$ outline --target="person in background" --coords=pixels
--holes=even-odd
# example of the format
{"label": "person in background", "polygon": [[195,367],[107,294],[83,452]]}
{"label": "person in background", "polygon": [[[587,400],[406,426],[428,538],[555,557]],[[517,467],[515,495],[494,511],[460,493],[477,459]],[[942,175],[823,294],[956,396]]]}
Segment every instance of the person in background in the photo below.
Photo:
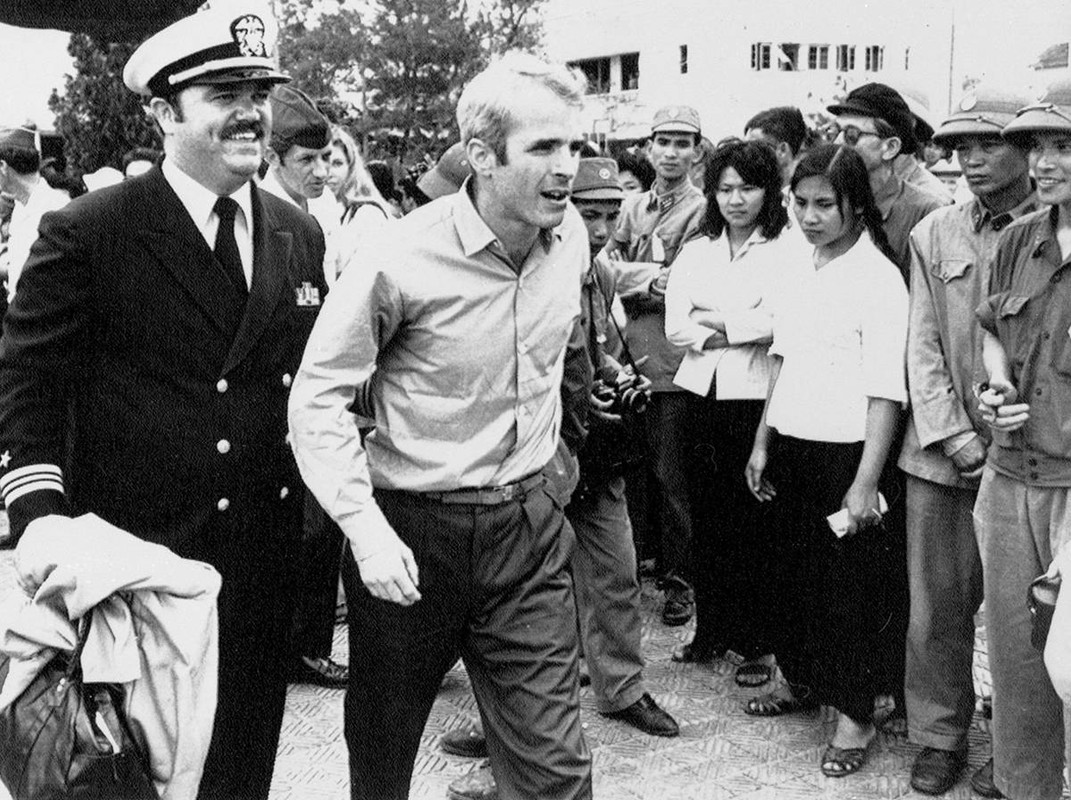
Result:
{"label": "person in background", "polygon": [[458,142],[450,146],[440,157],[433,167],[424,172],[416,182],[416,187],[427,202],[457,192],[466,179],[472,174],[466,151],[462,143]]}
{"label": "person in background", "polygon": [[[780,535],[750,493],[743,476],[768,390],[773,360],[767,353],[773,332],[771,296],[806,262],[807,250],[799,239],[781,236],[788,216],[782,202],[780,165],[775,150],[766,143],[735,140],[718,146],[709,158],[707,182],[707,208],[699,236],[684,246],[676,260],[666,288],[666,335],[671,343],[688,348],[673,382],[697,396],[692,435],[702,455],[690,467],[693,479],[693,549],[696,607],[696,632],[692,641],[673,652],[673,660],[706,662],[722,657],[728,649],[751,660],[770,653],[774,642],[768,633],[777,620],[766,613],[769,566],[773,549],[771,537]],[[738,666],[735,680],[742,686],[760,686],[770,678],[770,663],[753,660]]]}
{"label": "person in background", "polygon": [[[353,800],[407,797],[421,735],[441,680],[460,653],[473,683],[496,782],[506,797],[584,800],[591,797],[591,757],[580,725],[576,612],[569,566],[576,539],[544,471],[556,451],[561,427],[560,397],[566,350],[578,326],[581,276],[588,266],[587,233],[567,197],[577,168],[584,81],[565,67],[514,52],[493,63],[466,86],[458,100],[457,121],[473,173],[460,192],[438,199],[393,224],[392,234],[367,242],[354,256],[362,268],[344,271],[314,329],[290,402],[290,440],[307,484],[347,535],[350,551],[342,567],[352,631],[349,684],[344,707]],[[362,440],[350,412],[356,390],[373,373],[374,428]]]}
{"label": "person in background", "polygon": [[[391,216],[393,209],[379,193],[366,166],[355,141],[345,129],[337,125],[331,125],[331,151],[327,183],[330,194],[337,204],[339,220],[354,219],[358,215],[366,217],[369,227],[374,227],[376,221],[382,221]],[[378,214],[371,213],[379,210]]]}
{"label": "person in background", "polygon": [[328,169],[331,153],[330,123],[305,93],[293,87],[283,85],[272,90],[271,101],[274,119],[270,144],[266,157],[270,169],[259,184],[261,189],[291,203],[306,212],[310,212],[310,201],[322,197],[327,186]]}
{"label": "person in background", "polygon": [[786,208],[789,204],[788,188],[794,168],[807,146],[813,143],[813,136],[809,130],[799,109],[793,106],[781,106],[767,109],[756,114],[746,123],[744,131],[745,139],[752,140],[765,141],[773,147],[780,170]]}
{"label": "person in background", "polygon": [[45,217],[6,318],[0,348],[0,489],[15,538],[50,514],[74,517],[88,513],[183,557],[208,563],[220,573],[218,699],[210,745],[198,796],[202,800],[268,798],[286,699],[287,645],[292,612],[293,565],[299,551],[302,504],[300,477],[286,443],[286,404],[289,387],[324,292],[322,234],[312,218],[252,185],[273,126],[269,87],[289,79],[274,66],[275,22],[263,5],[249,3],[216,8],[179,20],[149,38],[134,51],[123,70],[124,83],[147,104],[163,135],[163,167],[79,198]]}
{"label": "person in background", "polygon": [[849,146],[820,145],[807,152],[792,176],[793,209],[802,233],[814,247],[811,268],[796,273],[777,296],[772,354],[776,356],[767,402],[745,473],[751,492],[779,516],[779,550],[770,579],[776,590],[784,635],[774,648],[785,682],[780,688],[748,701],[744,712],[756,716],[773,716],[828,704],[837,710],[836,730],[819,763],[824,776],[840,778],[861,770],[875,733],[875,700],[902,680],[903,637],[897,634],[906,589],[899,530],[882,528],[885,465],[895,438],[900,405],[907,399],[903,362],[908,320],[908,292],[891,258],[863,159]]}
{"label": "person in background", "polygon": [[392,216],[397,217],[402,215],[401,198],[397,188],[393,169],[386,163],[382,161],[371,161],[366,166],[368,171],[372,178],[375,187],[393,210]]}
{"label": "person in background", "polygon": [[656,178],[655,170],[642,151],[625,150],[620,153],[616,159],[622,187],[626,194],[641,193],[649,191]]}
{"label": "person in background", "polygon": [[36,131],[22,127],[0,128],[0,192],[14,199],[10,221],[6,249],[0,250],[0,276],[6,277],[6,297],[9,303],[14,296],[23,267],[30,253],[30,249],[38,234],[38,227],[43,214],[64,207],[71,199],[66,192],[50,187],[40,174],[41,158],[38,148]]}
{"label": "person in background", "polygon": [[652,382],[653,396],[644,420],[647,437],[647,469],[629,478],[629,511],[643,520],[644,539],[657,534],[660,544],[660,582],[664,595],[662,622],[670,626],[684,625],[694,614],[694,601],[691,577],[692,510],[687,467],[692,451],[689,397],[671,381],[685,351],[666,339],[664,295],[671,266],[682,244],[700,227],[707,201],[689,179],[701,137],[699,113],[687,106],[665,106],[655,113],[647,153],[658,176],[650,191],[626,197],[618,227],[606,249],[618,275],[618,288],[629,320],[625,329],[626,343],[639,364],[642,374]]}
{"label": "person in background", "polygon": [[978,319],[983,331],[983,382],[977,388],[982,415],[993,435],[973,512],[983,566],[987,644],[993,684],[993,786],[1006,797],[1056,800],[1063,795],[1065,759],[1065,707],[1053,687],[1041,655],[1031,644],[1031,614],[1025,601],[1031,581],[1045,573],[1068,580],[1065,574],[1071,531],[1071,427],[1067,410],[1071,401],[1071,336],[1071,281],[1065,280],[1071,253],[1071,81],[1055,82],[1037,104],[1025,106],[1003,130],[1003,138],[1027,151],[1041,209],[1016,220],[1004,230],[991,264],[988,293],[979,306]]}
{"label": "person in background", "polygon": [[[968,736],[976,702],[972,671],[975,637],[975,616],[983,597],[983,570],[972,517],[990,436],[979,412],[973,389],[981,356],[981,335],[973,313],[988,290],[990,264],[1003,231],[1016,219],[1038,208],[1025,151],[1001,138],[1001,130],[1029,100],[1019,94],[980,86],[965,95],[933,136],[934,143],[955,151],[975,199],[971,203],[944,207],[925,217],[911,232],[912,259],[910,317],[907,357],[911,410],[898,465],[907,475],[906,533],[911,609],[906,655],[906,702],[910,740],[923,746],[912,767],[911,786],[925,794],[942,794],[953,787],[967,763]],[[993,797],[992,760],[972,777],[972,787],[985,797]]]}

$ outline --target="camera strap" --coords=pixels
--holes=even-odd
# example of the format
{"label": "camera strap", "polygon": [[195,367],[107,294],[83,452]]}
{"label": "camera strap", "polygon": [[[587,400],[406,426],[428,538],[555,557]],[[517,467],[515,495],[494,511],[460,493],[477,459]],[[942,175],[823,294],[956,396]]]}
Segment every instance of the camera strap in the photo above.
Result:
{"label": "camera strap", "polygon": [[[634,374],[639,376],[639,370],[632,356],[621,328],[618,324],[613,314],[612,304],[613,294],[608,298],[601,285],[594,260],[593,260],[590,268],[590,272],[595,290],[602,299],[607,317],[615,329],[622,347],[622,356],[626,366],[631,366]],[[604,348],[598,344],[595,328],[594,297],[589,295],[589,303],[591,319],[591,335],[596,355],[604,352]]]}

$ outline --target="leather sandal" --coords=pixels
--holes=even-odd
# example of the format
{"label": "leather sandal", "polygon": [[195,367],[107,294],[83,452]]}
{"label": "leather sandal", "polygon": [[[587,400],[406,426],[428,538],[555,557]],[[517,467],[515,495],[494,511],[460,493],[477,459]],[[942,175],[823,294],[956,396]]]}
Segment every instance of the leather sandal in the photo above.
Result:
{"label": "leather sandal", "polygon": [[746,714],[759,717],[771,717],[817,709],[819,705],[818,701],[808,692],[800,696],[794,695],[790,697],[786,697],[775,692],[770,692],[749,699],[744,708]]}
{"label": "leather sandal", "polygon": [[835,778],[844,777],[858,772],[866,763],[868,747],[854,748],[840,748],[829,744],[821,757],[821,771],[825,776]]}

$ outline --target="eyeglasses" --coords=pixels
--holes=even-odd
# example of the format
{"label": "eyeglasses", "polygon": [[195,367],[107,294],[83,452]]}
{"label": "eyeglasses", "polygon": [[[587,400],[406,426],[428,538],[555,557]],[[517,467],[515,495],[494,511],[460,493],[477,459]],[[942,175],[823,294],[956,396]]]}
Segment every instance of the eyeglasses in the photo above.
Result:
{"label": "eyeglasses", "polygon": [[846,145],[855,147],[863,136],[874,136],[882,139],[882,134],[875,131],[871,131],[863,130],[854,125],[850,125],[840,126],[837,122],[833,122],[826,126],[823,132],[827,141],[832,143],[841,135],[843,135],[843,140]]}

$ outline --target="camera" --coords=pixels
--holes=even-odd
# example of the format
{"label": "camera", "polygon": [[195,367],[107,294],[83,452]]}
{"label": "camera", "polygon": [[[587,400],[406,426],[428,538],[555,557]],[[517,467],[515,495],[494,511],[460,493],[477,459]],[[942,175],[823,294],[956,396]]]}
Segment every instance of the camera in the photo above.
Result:
{"label": "camera", "polygon": [[596,378],[593,390],[594,395],[603,401],[610,401],[611,405],[608,412],[622,416],[629,416],[641,414],[646,410],[649,397],[645,391],[630,386],[623,388],[619,388],[616,382],[616,373],[609,369],[608,374],[601,372]]}

